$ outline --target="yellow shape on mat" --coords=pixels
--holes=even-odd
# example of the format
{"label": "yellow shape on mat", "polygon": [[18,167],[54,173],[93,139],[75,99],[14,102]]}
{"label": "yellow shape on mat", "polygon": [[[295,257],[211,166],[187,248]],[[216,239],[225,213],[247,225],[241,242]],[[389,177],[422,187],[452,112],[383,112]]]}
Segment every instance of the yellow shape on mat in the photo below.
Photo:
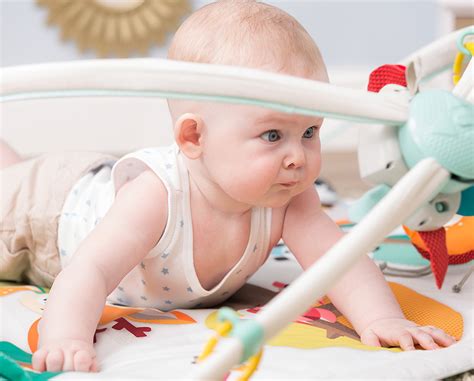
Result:
{"label": "yellow shape on mat", "polygon": [[375,347],[363,345],[360,341],[342,336],[332,339],[327,338],[327,330],[309,325],[296,323],[292,323],[273,339],[268,342],[268,345],[275,346],[281,346],[305,349],[312,349],[330,347],[346,347],[363,350],[387,350],[397,352],[402,350],[398,348],[387,348]]}
{"label": "yellow shape on mat", "polygon": [[[364,350],[387,350],[395,352],[402,351],[398,348],[382,348],[363,345],[357,338],[357,334],[346,318],[338,312],[327,297],[313,307],[335,312],[336,321],[330,322],[322,319],[311,322],[310,320],[293,322],[277,336],[268,343],[268,345],[308,349],[330,347],[346,347]],[[449,307],[435,300],[420,294],[409,288],[398,283],[388,282],[406,317],[420,325],[431,325],[439,327],[458,340],[463,336],[463,316]],[[217,310],[208,315],[205,321],[206,327],[213,329],[216,325]]]}
{"label": "yellow shape on mat", "polygon": [[43,289],[40,288],[36,286],[23,284],[19,284],[11,282],[1,282],[0,280],[0,296],[6,296],[16,292],[25,291],[32,291],[38,293],[43,293]]}

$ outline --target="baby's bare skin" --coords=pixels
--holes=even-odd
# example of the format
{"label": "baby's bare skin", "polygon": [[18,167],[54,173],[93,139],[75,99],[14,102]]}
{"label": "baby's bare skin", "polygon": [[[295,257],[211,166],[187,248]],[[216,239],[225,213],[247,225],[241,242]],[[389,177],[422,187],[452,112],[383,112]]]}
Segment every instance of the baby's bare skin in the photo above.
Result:
{"label": "baby's bare skin", "polygon": [[[288,115],[248,106],[228,106],[220,113],[217,105],[212,106],[212,116],[207,117],[208,107],[204,104],[200,115],[187,113],[178,121],[176,140],[188,162],[194,241],[193,246],[195,269],[202,286],[209,289],[218,284],[240,258],[248,240],[251,207],[257,206],[271,207],[273,211],[270,243],[267,252],[282,238],[304,269],[308,268],[344,234],[323,211],[313,183],[320,169],[319,127],[322,121],[317,118]],[[62,271],[53,285],[40,330],[40,349],[33,355],[36,369],[58,370],[75,366],[75,353],[81,356],[81,366],[95,367],[92,338],[107,296],[117,286],[121,279],[151,251],[164,230],[167,218],[167,210],[160,207],[167,204],[167,192],[160,179],[149,170],[120,188],[111,208],[102,221],[80,247],[71,264]],[[405,319],[382,274],[370,258],[364,257],[332,289],[328,295],[341,312],[349,319],[366,345],[399,345],[406,350],[414,349],[415,343],[429,350],[452,344],[455,340],[442,331],[431,327],[419,327],[414,323]],[[254,174],[253,181],[244,183],[234,180],[245,177],[245,172]],[[215,245],[224,236],[233,241],[233,245]],[[269,141],[269,131],[278,131],[274,141]],[[205,124],[203,120],[210,120],[220,127]],[[83,287],[84,279],[83,274],[87,274],[87,288]],[[223,145],[224,137],[234,144]],[[230,120],[224,127],[221,119]],[[231,172],[234,176],[226,176],[225,171]],[[157,200],[151,204],[142,200]],[[69,305],[68,300],[75,300],[74,305]]]}
{"label": "baby's bare skin", "polygon": [[[175,140],[183,156],[189,175],[193,236],[193,250],[195,270],[202,286],[209,290],[219,283],[242,256],[249,237],[250,212],[255,206],[272,208],[271,234],[267,254],[282,238],[305,270],[318,259],[344,234],[323,211],[313,183],[319,174],[321,165],[319,132],[322,122],[321,118],[282,113],[252,106],[176,101],[169,101]],[[163,233],[168,217],[166,189],[161,181],[150,169],[120,188],[108,213],[81,244],[69,265],[62,270],[53,284],[39,329],[40,337],[39,348],[33,355],[33,368],[40,371],[97,371],[98,364],[93,346],[93,337],[107,297],[127,274],[154,248]],[[318,49],[310,37],[296,21],[284,12],[259,2],[222,1],[203,8],[191,16],[177,31],[170,49],[170,58],[179,60],[245,66],[327,82],[326,70]],[[413,350],[415,343],[428,350],[453,344],[454,339],[439,329],[432,327],[420,327],[405,318],[383,276],[374,263],[366,255],[327,293],[334,304],[351,322],[365,345],[399,346],[405,350]],[[18,157],[0,143],[0,163],[12,164]]]}

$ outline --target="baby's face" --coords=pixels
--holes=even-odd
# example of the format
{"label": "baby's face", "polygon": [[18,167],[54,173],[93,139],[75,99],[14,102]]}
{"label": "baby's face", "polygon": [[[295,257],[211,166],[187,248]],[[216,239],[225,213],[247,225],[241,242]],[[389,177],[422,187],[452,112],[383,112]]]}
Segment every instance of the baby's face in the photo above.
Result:
{"label": "baby's face", "polygon": [[206,127],[203,136],[203,154],[202,159],[211,181],[216,184],[233,200],[252,205],[270,207],[280,207],[291,201],[289,200],[312,185],[320,171],[320,147],[319,130],[322,122],[321,118],[287,114],[258,107],[250,106],[217,104],[207,114],[205,122]]}

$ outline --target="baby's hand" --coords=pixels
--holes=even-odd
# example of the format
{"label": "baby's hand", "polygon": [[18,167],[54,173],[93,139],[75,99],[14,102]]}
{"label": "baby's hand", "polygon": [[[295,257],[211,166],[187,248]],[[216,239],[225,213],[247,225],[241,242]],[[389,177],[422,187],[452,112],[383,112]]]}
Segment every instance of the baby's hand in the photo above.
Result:
{"label": "baby's hand", "polygon": [[382,319],[373,322],[365,328],[361,335],[361,342],[366,345],[391,347],[394,346],[400,346],[404,351],[415,350],[415,343],[425,349],[436,349],[441,346],[446,347],[454,344],[456,340],[441,329],[431,326],[419,326],[414,322],[404,319]]}
{"label": "baby's hand", "polygon": [[67,339],[45,344],[33,354],[32,363],[33,369],[40,371],[50,371],[54,372],[63,371],[68,371],[93,372],[97,371],[97,365],[95,351],[91,343],[80,340],[75,340]]}

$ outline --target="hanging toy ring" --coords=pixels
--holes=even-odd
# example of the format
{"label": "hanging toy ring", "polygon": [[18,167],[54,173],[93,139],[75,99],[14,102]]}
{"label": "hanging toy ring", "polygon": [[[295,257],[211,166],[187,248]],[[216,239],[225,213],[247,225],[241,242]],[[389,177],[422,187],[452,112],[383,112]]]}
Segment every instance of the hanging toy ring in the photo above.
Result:
{"label": "hanging toy ring", "polygon": [[460,35],[457,41],[457,46],[459,51],[456,56],[454,61],[453,68],[453,83],[456,84],[458,83],[462,75],[463,71],[463,62],[465,57],[471,57],[474,53],[474,41],[464,42],[465,37],[469,35],[474,35],[474,29],[468,30]]}

